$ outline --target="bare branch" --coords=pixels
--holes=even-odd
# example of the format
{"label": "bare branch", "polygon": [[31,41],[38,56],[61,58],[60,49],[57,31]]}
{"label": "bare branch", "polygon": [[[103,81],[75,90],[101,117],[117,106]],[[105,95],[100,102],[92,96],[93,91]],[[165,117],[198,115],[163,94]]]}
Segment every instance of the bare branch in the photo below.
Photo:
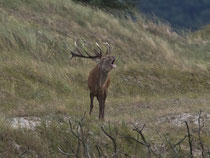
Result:
{"label": "bare branch", "polygon": [[20,158],[29,151],[29,146],[28,149],[21,153],[18,157],[19,158]]}
{"label": "bare branch", "polygon": [[139,132],[139,136],[140,135],[142,140],[143,140],[144,145],[147,147],[148,153],[148,157],[151,157],[151,153],[153,153],[154,156],[158,157],[158,156],[151,148],[151,147],[150,143],[148,143],[144,136],[142,132],[145,126],[145,123],[141,129],[139,129],[136,127],[135,126],[133,130],[137,132],[138,134]]}
{"label": "bare branch", "polygon": [[80,141],[83,143],[84,143],[80,137],[74,132],[71,120],[69,120],[69,125],[71,133]]}
{"label": "bare branch", "polygon": [[139,130],[136,126],[133,130],[139,133],[145,145],[149,148],[150,146],[149,142],[148,144],[142,132],[145,126],[145,123],[142,128]]}
{"label": "bare branch", "polygon": [[178,152],[176,148],[176,146],[180,146],[180,145],[187,137],[188,136],[184,136],[184,138],[183,138],[176,143],[174,144],[171,143],[165,135],[164,137],[166,141],[170,146],[174,153],[176,158],[178,158],[179,157]]}
{"label": "bare branch", "polygon": [[202,126],[201,124],[202,115],[201,117],[202,113],[202,112],[200,109],[198,120],[198,127],[199,125],[198,130],[198,137],[201,148],[202,158],[206,157],[205,156],[204,154],[205,150],[204,152],[204,147],[203,142],[201,136],[201,131],[204,126],[204,123]]}
{"label": "bare branch", "polygon": [[122,136],[119,138],[131,139],[136,142],[142,145],[147,147],[148,146],[144,143],[140,141],[133,137],[129,136]]}
{"label": "bare branch", "polygon": [[70,147],[71,151],[74,155],[76,158],[79,158],[79,150],[78,150],[80,147],[80,141],[78,139],[78,144],[76,152],[76,154],[71,144],[67,138],[64,138],[66,142],[67,142]]}
{"label": "bare branch", "polygon": [[174,153],[176,158],[178,158],[177,150],[176,149],[174,145],[170,142],[166,136],[163,136],[168,144],[169,144],[170,148],[172,149]]}
{"label": "bare branch", "polygon": [[[84,154],[85,158],[90,158],[89,149],[88,143],[86,142],[88,142],[87,137],[86,139],[84,135],[82,123],[80,121],[79,123],[81,133],[80,131],[80,133],[83,144]],[[84,115],[82,119],[80,120],[82,121],[84,119],[85,115],[85,112]]]}
{"label": "bare branch", "polygon": [[[138,142],[136,142],[135,151],[135,156],[136,158],[137,152]],[[137,134],[137,136],[136,140],[139,141],[139,134]]]}
{"label": "bare branch", "polygon": [[187,121],[185,121],[186,126],[187,130],[188,137],[188,141],[190,149],[190,157],[193,158],[193,151],[192,144],[192,140],[189,127]]}
{"label": "bare branch", "polygon": [[101,128],[104,134],[109,138],[110,138],[110,139],[113,143],[114,150],[114,154],[118,153],[117,152],[117,145],[115,140],[111,135],[106,132],[103,126],[101,126]]}
{"label": "bare branch", "polygon": [[174,144],[174,147],[178,146],[189,136],[186,136],[188,135],[184,136],[181,140]]}
{"label": "bare branch", "polygon": [[101,153],[100,149],[98,145],[95,145],[96,148],[98,153],[98,156],[101,157]]}
{"label": "bare branch", "polygon": [[61,148],[57,147],[60,153],[61,153],[68,156],[76,156],[73,154],[71,154],[63,151]]}

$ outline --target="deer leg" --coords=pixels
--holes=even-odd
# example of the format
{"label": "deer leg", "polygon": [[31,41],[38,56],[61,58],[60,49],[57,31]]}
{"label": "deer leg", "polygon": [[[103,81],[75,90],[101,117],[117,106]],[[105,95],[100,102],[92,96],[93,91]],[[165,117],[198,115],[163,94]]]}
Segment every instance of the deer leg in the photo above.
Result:
{"label": "deer leg", "polygon": [[90,110],[89,114],[90,116],[93,108],[94,95],[91,93],[90,94]]}
{"label": "deer leg", "polygon": [[102,117],[104,120],[104,115],[105,107],[105,103],[107,96],[107,94],[105,90],[103,98],[102,111]]}
{"label": "deer leg", "polygon": [[102,120],[103,118],[102,111],[103,113],[102,109],[103,111],[102,107],[103,109],[103,97],[101,96],[97,96],[97,97],[99,104],[99,119]]}

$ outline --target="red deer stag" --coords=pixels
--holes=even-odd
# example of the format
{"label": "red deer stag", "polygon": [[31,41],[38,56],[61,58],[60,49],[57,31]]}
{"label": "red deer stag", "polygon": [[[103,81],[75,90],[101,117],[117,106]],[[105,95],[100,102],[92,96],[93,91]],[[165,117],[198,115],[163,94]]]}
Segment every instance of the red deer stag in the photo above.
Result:
{"label": "red deer stag", "polygon": [[111,47],[108,43],[104,43],[108,46],[106,52],[105,56],[103,56],[102,50],[98,43],[96,43],[97,49],[93,49],[94,55],[90,55],[86,50],[83,44],[84,53],[83,52],[82,54],[75,41],[75,45],[77,53],[71,51],[71,55],[72,55],[71,59],[74,57],[88,58],[93,59],[100,59],[99,63],[90,71],[88,79],[88,87],[90,91],[90,110],[89,114],[91,115],[92,109],[93,109],[93,105],[94,97],[96,97],[99,103],[99,118],[100,120],[104,120],[104,115],[105,103],[107,95],[107,90],[110,84],[110,78],[109,73],[116,65],[114,64],[115,60],[115,58],[114,56],[110,56],[111,51]]}

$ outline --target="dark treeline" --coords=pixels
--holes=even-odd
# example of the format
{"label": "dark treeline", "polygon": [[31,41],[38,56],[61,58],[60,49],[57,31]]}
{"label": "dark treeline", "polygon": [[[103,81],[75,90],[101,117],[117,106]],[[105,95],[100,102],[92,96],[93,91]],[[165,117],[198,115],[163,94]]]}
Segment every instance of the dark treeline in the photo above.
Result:
{"label": "dark treeline", "polygon": [[210,0],[138,0],[136,5],[142,12],[151,15],[155,15],[160,18],[169,22],[173,27],[180,28],[186,28],[194,30],[199,28],[205,25],[210,23]]}
{"label": "dark treeline", "polygon": [[134,0],[75,0],[73,1],[77,1],[81,2],[94,6],[101,8],[110,9],[127,10],[128,10],[134,7],[136,3],[135,2]]}
{"label": "dark treeline", "polygon": [[186,28],[194,30],[198,29],[210,23],[210,0],[73,0],[76,1],[82,2],[84,3],[101,8],[119,10],[130,11],[134,9],[136,7],[142,12],[150,16],[154,16],[154,15],[163,20],[168,22],[175,28]]}

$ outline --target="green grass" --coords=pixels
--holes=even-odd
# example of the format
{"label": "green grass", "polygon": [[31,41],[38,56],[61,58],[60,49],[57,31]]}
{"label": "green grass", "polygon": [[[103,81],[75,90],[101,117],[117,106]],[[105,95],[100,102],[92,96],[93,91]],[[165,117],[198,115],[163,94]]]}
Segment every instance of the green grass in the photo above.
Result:
{"label": "green grass", "polygon": [[[111,71],[111,84],[106,105],[106,120],[117,126],[119,131],[135,134],[130,130],[130,124],[144,122],[148,124],[148,136],[155,131],[152,127],[165,131],[168,125],[157,127],[157,120],[169,114],[177,114],[185,112],[196,113],[201,109],[208,113],[210,100],[209,95],[210,84],[209,41],[202,36],[198,38],[193,33],[177,34],[167,25],[161,23],[156,24],[138,14],[136,23],[129,19],[119,19],[108,13],[66,0],[15,0],[17,1],[0,0],[0,109],[4,118],[23,116],[39,116],[45,120],[46,115],[55,118],[50,127],[43,124],[34,131],[23,129],[13,129],[3,122],[0,135],[7,140],[0,142],[2,146],[11,146],[3,149],[2,155],[7,153],[6,157],[13,157],[19,155],[29,147],[34,150],[27,151],[27,156],[32,157],[37,154],[41,157],[62,157],[57,148],[60,144],[65,151],[69,151],[69,146],[65,144],[65,137],[72,139],[59,125],[59,116],[70,116],[78,120],[85,111],[89,111],[89,97],[87,85],[88,72],[97,64],[92,60],[78,59],[69,59],[71,50],[74,50],[74,40],[83,39],[90,44],[89,51],[96,41],[100,43],[107,40],[113,47],[113,53],[116,57],[117,68]],[[96,100],[93,115],[86,121],[90,131],[102,137],[100,127],[102,123],[97,121],[98,113],[98,104]],[[129,143],[120,139],[121,149],[129,153],[133,153],[134,144],[129,147]],[[21,144],[21,150],[17,150],[9,139]],[[143,158],[146,151],[141,147],[139,152]],[[113,151],[107,138],[109,146],[108,155]],[[171,127],[168,131],[172,131],[177,127]],[[64,130],[68,123],[64,122]],[[106,142],[100,146],[106,147]],[[121,127],[122,123],[126,127]],[[74,145],[76,140],[72,140]],[[95,138],[90,140],[94,142]],[[177,135],[182,136],[182,133]]]}

